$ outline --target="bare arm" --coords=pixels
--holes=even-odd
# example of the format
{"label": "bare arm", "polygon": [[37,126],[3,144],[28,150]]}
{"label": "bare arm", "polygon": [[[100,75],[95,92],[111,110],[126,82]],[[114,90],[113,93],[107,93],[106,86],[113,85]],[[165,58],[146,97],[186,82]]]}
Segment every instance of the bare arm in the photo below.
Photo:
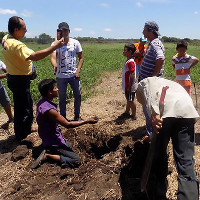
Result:
{"label": "bare arm", "polygon": [[54,42],[54,46],[51,46],[45,49],[32,53],[26,60],[28,60],[37,61],[42,59],[48,56],[49,55],[55,50],[63,46],[64,44],[64,42],[63,37],[61,40],[57,40]]}
{"label": "bare arm", "polygon": [[0,79],[7,78],[7,70],[6,69],[2,69],[2,71],[5,73],[1,74],[0,75]]}
{"label": "bare arm", "polygon": [[191,68],[196,65],[199,61],[199,59],[197,58],[191,63],[190,68]]}
{"label": "bare arm", "polygon": [[151,112],[153,112],[151,116],[151,120],[152,126],[156,134],[159,134],[159,129],[163,128],[162,127],[163,120],[162,119],[159,114],[158,114],[153,111]]}
{"label": "bare arm", "polygon": [[56,52],[51,53],[51,56],[50,57],[51,63],[53,67],[54,75],[56,73],[57,69],[56,55]]}
{"label": "bare arm", "polygon": [[153,72],[152,76],[157,76],[162,68],[163,64],[165,59],[164,58],[160,58],[156,60],[156,65],[154,73]]}
{"label": "bare arm", "polygon": [[77,121],[70,121],[70,122],[66,120],[63,116],[59,114],[56,110],[52,109],[50,110],[46,112],[45,111],[45,116],[49,119],[65,127],[66,128],[72,128],[80,126],[86,124],[90,123],[91,124],[97,123],[97,119],[91,118],[87,120]]}
{"label": "bare arm", "polygon": [[81,52],[77,53],[79,60],[78,66],[77,69],[75,76],[77,78],[81,77],[80,76],[80,71],[82,67],[84,61],[83,54],[84,53]]}

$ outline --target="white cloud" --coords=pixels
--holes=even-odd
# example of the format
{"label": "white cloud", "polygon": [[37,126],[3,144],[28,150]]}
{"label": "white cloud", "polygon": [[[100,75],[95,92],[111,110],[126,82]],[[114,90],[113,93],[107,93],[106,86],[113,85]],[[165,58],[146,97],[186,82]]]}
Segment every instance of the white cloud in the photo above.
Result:
{"label": "white cloud", "polygon": [[21,14],[22,16],[27,17],[31,17],[33,15],[32,12],[28,11],[29,10],[24,10]]}
{"label": "white cloud", "polygon": [[136,3],[137,7],[142,7],[143,5],[142,6],[141,2],[138,2]]}
{"label": "white cloud", "polygon": [[80,32],[84,29],[80,28],[74,28],[74,31],[79,32]]}
{"label": "white cloud", "polygon": [[197,15],[199,14],[198,11],[195,11],[194,14]]}
{"label": "white cloud", "polygon": [[5,14],[10,14],[14,15],[17,14],[16,10],[5,9],[1,9],[0,7],[0,14],[7,15]]}
{"label": "white cloud", "polygon": [[105,28],[104,31],[106,32],[110,32],[113,31],[109,28]]}
{"label": "white cloud", "polygon": [[102,3],[102,4],[99,5],[103,7],[108,7],[110,5],[106,3]]}

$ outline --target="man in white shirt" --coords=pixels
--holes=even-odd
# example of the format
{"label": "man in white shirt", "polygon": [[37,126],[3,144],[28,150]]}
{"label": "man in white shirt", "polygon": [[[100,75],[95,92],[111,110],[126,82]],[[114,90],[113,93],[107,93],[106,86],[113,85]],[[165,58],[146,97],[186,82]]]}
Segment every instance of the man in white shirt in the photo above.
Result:
{"label": "man in white shirt", "polygon": [[[154,175],[155,180],[154,184],[154,188],[149,191],[150,196],[154,196],[156,200],[166,199],[167,185],[167,172],[168,168],[167,153],[166,151],[170,138],[172,138],[174,158],[178,174],[178,189],[177,196],[179,200],[198,200],[198,183],[195,171],[194,170],[194,157],[193,159],[194,151],[194,129],[195,119],[200,117],[199,116],[194,106],[191,98],[183,87],[177,83],[163,78],[155,77],[144,78],[138,85],[138,88],[136,93],[138,101],[147,108],[147,112],[151,120],[154,131],[157,135],[156,142],[155,151],[151,173]],[[162,91],[166,92],[164,98]]]}

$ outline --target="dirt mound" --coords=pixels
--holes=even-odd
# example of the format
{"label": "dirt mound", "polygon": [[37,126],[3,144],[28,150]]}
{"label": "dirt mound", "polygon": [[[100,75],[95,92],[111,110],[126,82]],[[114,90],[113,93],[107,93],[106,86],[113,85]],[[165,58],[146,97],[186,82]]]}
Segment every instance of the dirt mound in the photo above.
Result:
{"label": "dirt mound", "polygon": [[[117,120],[118,116],[124,112],[125,108],[125,98],[121,90],[121,73],[114,73],[112,74],[105,74],[101,84],[96,87],[94,96],[82,103],[81,111],[83,119],[94,116],[99,117],[99,122],[94,125],[87,125],[73,129],[67,129],[62,128],[62,132],[65,137],[72,145],[74,151],[78,153],[81,159],[82,163],[80,167],[75,169],[63,169],[55,163],[45,163],[35,170],[30,169],[31,164],[41,151],[41,141],[36,133],[32,133],[27,139],[23,145],[16,142],[13,136],[13,123],[6,129],[0,129],[0,177],[1,181],[0,190],[0,199],[7,200],[39,199],[58,200],[120,200],[139,199],[146,200],[144,194],[139,193],[139,183],[144,163],[147,147],[141,144],[140,139],[145,135],[145,123],[141,107],[137,102],[137,120],[126,119],[121,121]],[[171,147],[169,144],[169,166],[172,167],[172,173],[168,175],[169,186],[168,197],[172,200],[176,199],[177,180],[176,182],[177,174],[173,162]],[[195,168],[198,173],[200,168],[200,124],[198,120],[196,124],[196,152],[195,156],[196,162]],[[67,105],[68,114],[67,118],[73,119],[73,104]],[[4,124],[7,119],[4,113],[1,113],[0,122],[0,126]]]}

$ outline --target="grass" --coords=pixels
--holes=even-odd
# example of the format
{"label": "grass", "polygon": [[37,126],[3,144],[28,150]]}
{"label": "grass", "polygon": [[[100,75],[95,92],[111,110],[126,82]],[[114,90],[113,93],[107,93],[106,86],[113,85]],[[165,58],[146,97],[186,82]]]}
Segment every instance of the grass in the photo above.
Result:
{"label": "grass", "polygon": [[[175,71],[171,64],[171,60],[173,56],[177,53],[176,50],[176,44],[166,43],[164,44],[165,48],[165,57],[166,57],[165,61],[165,65],[164,76],[169,79],[174,80],[176,76],[175,75]],[[192,68],[191,69],[191,76],[192,82],[200,82],[200,61],[197,65]],[[187,53],[200,59],[199,57],[200,53],[200,49],[199,46],[190,46],[189,44],[188,48]]]}
{"label": "grass", "polygon": [[[81,81],[82,87],[83,99],[85,99],[89,96],[91,92],[91,88],[98,84],[101,79],[102,72],[111,72],[120,70],[123,66],[125,59],[122,54],[124,44],[120,43],[108,44],[97,44],[82,44],[84,59],[84,63],[83,67],[81,71]],[[33,80],[31,86],[31,91],[34,102],[36,102],[40,97],[37,87],[39,81],[45,78],[55,78],[52,67],[50,61],[50,55],[44,59],[40,61],[34,62],[35,67],[36,66],[38,77],[37,75],[37,79]],[[165,68],[164,77],[174,80],[175,78],[175,71],[171,64],[172,56],[176,55],[175,44],[164,44],[165,48],[165,54],[166,58],[165,63]],[[191,77],[193,82],[200,82],[200,64],[199,64],[193,68],[192,67],[191,73]],[[189,46],[187,53],[194,56],[198,57],[200,54],[200,48],[197,46]],[[28,44],[28,47],[36,51],[43,49],[49,46],[49,45]],[[5,78],[2,82],[8,92],[11,98],[11,93],[7,87]],[[0,51],[0,59],[3,60],[2,54]],[[70,89],[69,91],[70,95],[69,98],[73,95]]]}

